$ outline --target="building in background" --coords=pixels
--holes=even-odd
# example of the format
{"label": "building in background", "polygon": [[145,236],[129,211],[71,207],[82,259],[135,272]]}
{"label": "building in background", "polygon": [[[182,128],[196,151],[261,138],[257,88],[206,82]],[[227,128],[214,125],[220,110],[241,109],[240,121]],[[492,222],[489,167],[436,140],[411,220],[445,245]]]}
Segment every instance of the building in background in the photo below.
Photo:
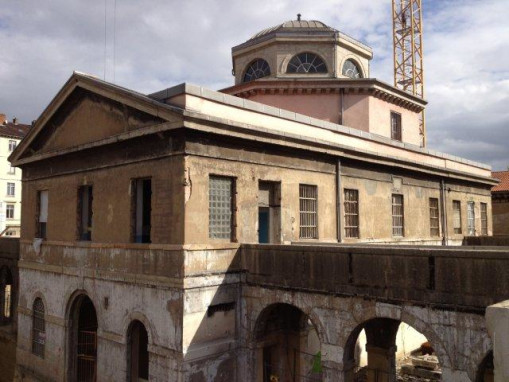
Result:
{"label": "building in background", "polygon": [[[356,320],[376,311],[366,299],[352,303],[354,282],[369,284],[382,271],[382,286],[394,281],[412,285],[407,294],[431,292],[447,276],[434,270],[443,264],[427,251],[414,250],[418,263],[408,267],[408,256],[391,256],[408,250],[409,244],[460,244],[466,235],[491,235],[491,188],[494,184],[489,166],[420,147],[418,116],[427,102],[368,76],[372,49],[322,23],[297,19],[261,32],[232,50],[237,85],[219,92],[184,83],[147,96],[84,74],[74,73],[38,119],[27,136],[10,157],[14,165],[23,169],[23,215],[20,241],[17,368],[20,380],[50,380],[265,381],[289,371],[303,375],[314,373],[313,357],[323,353],[327,382],[354,369],[353,345],[365,322]],[[242,247],[252,245],[270,259],[270,251],[286,250],[255,273],[260,277],[283,265],[280,282],[296,275],[303,283],[301,291],[338,281],[327,293],[349,293],[346,299],[299,294],[298,288],[287,294],[247,283],[241,267],[251,264],[249,250],[241,262]],[[470,374],[482,351],[489,346],[489,338],[481,324],[467,332],[477,348],[466,355],[453,353],[443,367],[460,364]],[[323,243],[404,244],[402,248],[364,245],[365,257],[357,252],[327,257]],[[366,327],[368,343],[372,333],[398,330],[399,320],[383,320]],[[368,359],[383,354],[389,361],[395,348],[389,341],[370,345]],[[314,251],[316,260],[299,269],[292,266]],[[310,322],[329,317],[331,321],[317,332]],[[426,320],[443,313],[430,309],[418,320]],[[326,276],[310,280],[306,275],[316,268]],[[312,320],[296,306],[312,306]],[[369,289],[392,294],[392,289],[375,286]],[[372,262],[370,251],[376,252],[384,261]],[[443,342],[462,335],[444,334]],[[457,330],[448,320],[446,330]],[[467,322],[480,321],[469,316]]]}
{"label": "building in background", "polygon": [[509,235],[509,170],[507,171],[492,172],[493,177],[499,180],[501,182],[492,188],[492,199],[493,221],[493,235]]}
{"label": "building in background", "polygon": [[15,237],[19,237],[20,233],[21,201],[21,197],[22,193],[21,188],[21,170],[11,165],[7,158],[14,150],[23,137],[28,133],[30,126],[18,123],[16,118],[13,118],[12,122],[7,121],[5,114],[0,114],[0,236]]}

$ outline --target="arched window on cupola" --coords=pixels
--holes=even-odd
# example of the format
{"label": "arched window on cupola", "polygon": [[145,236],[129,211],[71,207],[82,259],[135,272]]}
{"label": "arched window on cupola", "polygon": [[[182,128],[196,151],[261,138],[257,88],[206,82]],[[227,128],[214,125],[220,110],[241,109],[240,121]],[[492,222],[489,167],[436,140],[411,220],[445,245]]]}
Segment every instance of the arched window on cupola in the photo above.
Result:
{"label": "arched window on cupola", "polygon": [[317,55],[313,53],[308,52],[304,52],[293,56],[289,63],[287,67],[287,73],[328,73],[327,67],[324,61]]}
{"label": "arched window on cupola", "polygon": [[245,73],[243,78],[243,82],[249,82],[261,78],[268,76],[271,74],[270,68],[266,60],[260,59],[256,59],[249,65]]}
{"label": "arched window on cupola", "polygon": [[349,59],[347,59],[344,64],[342,69],[342,73],[343,75],[353,79],[363,78],[362,72],[361,71],[359,67],[353,60]]}

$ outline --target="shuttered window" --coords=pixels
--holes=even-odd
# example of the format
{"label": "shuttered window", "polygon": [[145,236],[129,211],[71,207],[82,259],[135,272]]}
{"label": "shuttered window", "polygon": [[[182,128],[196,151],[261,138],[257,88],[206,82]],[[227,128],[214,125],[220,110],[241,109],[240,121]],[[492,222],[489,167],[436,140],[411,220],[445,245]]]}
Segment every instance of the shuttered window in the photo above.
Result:
{"label": "shuttered window", "polygon": [[345,224],[345,236],[348,238],[359,238],[359,207],[358,190],[346,189],[344,191],[344,202]]}
{"label": "shuttered window", "polygon": [[468,202],[467,205],[467,211],[468,235],[470,236],[474,236],[475,234],[475,203],[473,202]]}
{"label": "shuttered window", "polygon": [[300,185],[299,186],[300,217],[300,239],[318,239],[317,218],[317,187],[312,185]]}
{"label": "shuttered window", "polygon": [[439,222],[439,203],[437,198],[431,198],[429,199],[430,221],[430,234],[433,238],[440,235]]}
{"label": "shuttered window", "polygon": [[392,215],[393,237],[404,237],[404,216],[403,195],[393,194],[392,197]]}
{"label": "shuttered window", "polygon": [[486,203],[482,203],[480,204],[481,210],[481,235],[488,235],[488,228],[487,209],[487,205]]}
{"label": "shuttered window", "polygon": [[454,233],[457,234],[461,234],[462,232],[461,217],[461,202],[454,199],[453,204],[453,219]]}

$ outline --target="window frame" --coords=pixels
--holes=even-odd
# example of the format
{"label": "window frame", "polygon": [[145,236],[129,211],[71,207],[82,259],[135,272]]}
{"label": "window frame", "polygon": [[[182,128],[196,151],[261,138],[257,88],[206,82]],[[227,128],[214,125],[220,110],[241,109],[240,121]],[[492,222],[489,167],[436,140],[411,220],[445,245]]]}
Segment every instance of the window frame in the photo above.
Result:
{"label": "window frame", "polygon": [[15,197],[15,188],[16,184],[13,182],[7,182],[7,193],[6,195],[10,197]]}
{"label": "window frame", "polygon": [[475,236],[476,232],[475,223],[475,202],[473,201],[468,201],[467,204],[467,235],[470,236]]}
{"label": "window frame", "polygon": [[[437,198],[430,197],[429,200],[429,205],[430,227],[430,236],[433,237],[440,237],[440,214],[439,199]],[[436,204],[437,205],[433,205],[431,204]]]}
{"label": "window frame", "polygon": [[[46,331],[45,324],[45,305],[43,301],[39,296],[34,301],[32,308],[32,354],[44,359],[45,357]],[[39,307],[38,305],[36,310],[36,304],[40,302]],[[36,337],[40,337],[37,340]]]}
{"label": "window frame", "polygon": [[[345,238],[360,238],[360,230],[359,207],[359,191],[356,189],[349,189],[345,188],[343,191],[344,220],[344,228]],[[350,196],[354,196],[353,200]]]}
{"label": "window frame", "polygon": [[[78,187],[77,194],[77,241],[92,241],[93,221],[93,183],[88,185],[82,185]],[[85,221],[85,217],[83,214],[83,205],[84,193],[88,188],[87,214],[86,218],[87,222],[87,228],[83,224],[84,219]]]}
{"label": "window frame", "polygon": [[[254,81],[261,78],[267,77],[271,75],[271,71],[270,66],[266,60],[262,58],[258,58],[253,60],[247,65],[242,78],[242,83],[246,83]],[[255,64],[258,66],[254,69]],[[262,75],[258,75],[261,71]],[[261,62],[261,67],[260,65]]]}
{"label": "window frame", "polygon": [[[302,75],[313,74],[328,74],[329,72],[326,62],[319,54],[313,52],[305,51],[296,54],[292,56],[287,65],[285,74],[298,74]],[[308,64],[313,66],[314,71],[310,71],[311,67],[310,66],[307,70],[304,66]],[[307,55],[311,55],[314,56],[313,60],[309,63]],[[304,71],[298,72],[300,67],[303,67]],[[320,61],[315,65],[314,63],[317,58]],[[326,69],[322,70],[317,69],[322,66]],[[305,62],[302,59],[304,55],[306,55]]]}
{"label": "window frame", "polygon": [[[42,239],[47,239],[47,224],[49,212],[49,190],[37,190],[36,201],[36,237]],[[45,220],[42,220],[41,214],[42,208],[42,198],[44,192],[47,196],[46,199],[46,215]]]}
{"label": "window frame", "polygon": [[[392,237],[399,238],[405,237],[405,224],[404,210],[405,212],[404,203],[404,194],[393,193],[391,196],[392,216]],[[401,204],[395,204],[395,198],[400,198]],[[401,214],[395,214],[395,209],[398,213],[397,209],[399,206],[401,209]],[[401,219],[401,225],[396,225],[397,219]],[[401,230],[401,233],[398,231]]]}
{"label": "window frame", "polygon": [[16,173],[16,167],[15,167],[11,165],[9,165],[9,167],[8,174],[13,175],[17,174]]}
{"label": "window frame", "polygon": [[[360,66],[355,60],[351,58],[347,58],[344,62],[341,69],[341,74],[349,78],[354,79],[358,79],[363,78],[363,74]],[[345,73],[352,69],[350,68],[345,70],[345,68],[350,62],[355,68],[359,76],[353,77]]]}
{"label": "window frame", "polygon": [[[131,242],[136,243],[145,243],[143,244],[151,243],[152,237],[151,238],[152,222],[152,200],[153,190],[152,186],[153,182],[151,177],[144,177],[138,178],[131,179]],[[150,203],[149,230],[148,235],[143,236],[143,215],[141,219],[142,221],[142,231],[140,236],[137,228],[138,218],[138,182],[150,182]],[[144,204],[145,200],[144,198],[141,203]],[[137,239],[141,236],[141,240]],[[143,188],[143,184],[141,187]]]}
{"label": "window frame", "polygon": [[488,212],[487,203],[481,202],[480,205],[480,209],[481,229],[481,235],[483,236],[487,236],[488,234]]}
{"label": "window frame", "polygon": [[[402,123],[402,114],[391,110],[390,113],[390,127],[391,139],[397,141],[402,142],[402,137],[403,132]],[[395,132],[394,125],[393,121],[397,121],[396,126],[399,130]]]}
{"label": "window frame", "polygon": [[17,146],[17,142],[18,141],[10,139],[8,144],[9,146],[9,152],[13,152],[16,148]]}
{"label": "window frame", "polygon": [[[318,186],[309,184],[299,184],[299,239],[310,240],[315,240],[319,238],[318,223],[318,211],[319,207],[318,200]],[[314,206],[314,211],[309,208]],[[315,223],[313,224],[303,224],[305,223]],[[304,193],[305,190],[312,192],[308,192]]]}
{"label": "window frame", "polygon": [[[209,174],[208,193],[209,204],[208,207],[208,238],[214,240],[228,240],[231,242],[236,242],[236,177],[213,174]],[[212,189],[213,180],[230,182],[229,211],[221,213],[220,208],[225,206],[213,205],[216,203],[221,203],[226,204],[225,201],[220,200],[221,195],[214,195],[211,193]],[[220,233],[221,229],[228,226],[220,222],[224,219],[224,215],[229,215],[229,235],[227,231]],[[214,192],[221,192],[220,188],[216,188]],[[217,196],[217,201],[212,199]],[[222,218],[218,216],[223,215]]]}
{"label": "window frame", "polygon": [[[6,210],[5,217],[6,215],[6,220],[14,220],[15,218],[15,204],[9,203],[7,204],[6,205]],[[13,216],[8,216],[11,215]]]}
{"label": "window frame", "polygon": [[[454,234],[462,234],[462,218],[461,205],[461,201],[457,200],[453,200],[453,230]],[[460,223],[458,227],[456,223]]]}

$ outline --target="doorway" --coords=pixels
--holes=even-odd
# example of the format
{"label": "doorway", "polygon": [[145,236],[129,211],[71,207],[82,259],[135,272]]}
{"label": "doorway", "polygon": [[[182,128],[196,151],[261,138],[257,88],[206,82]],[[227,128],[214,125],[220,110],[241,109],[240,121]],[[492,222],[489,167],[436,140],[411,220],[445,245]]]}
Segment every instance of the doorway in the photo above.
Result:
{"label": "doorway", "polygon": [[281,191],[280,193],[281,184],[278,182],[260,181],[259,184],[258,209],[258,237],[259,243],[281,243]]}
{"label": "doorway", "polygon": [[129,363],[128,367],[129,373],[129,382],[143,382],[149,380],[149,364],[148,341],[148,334],[144,325],[139,321],[136,320],[131,323],[128,336],[129,346],[129,351],[128,355],[129,359]]}

